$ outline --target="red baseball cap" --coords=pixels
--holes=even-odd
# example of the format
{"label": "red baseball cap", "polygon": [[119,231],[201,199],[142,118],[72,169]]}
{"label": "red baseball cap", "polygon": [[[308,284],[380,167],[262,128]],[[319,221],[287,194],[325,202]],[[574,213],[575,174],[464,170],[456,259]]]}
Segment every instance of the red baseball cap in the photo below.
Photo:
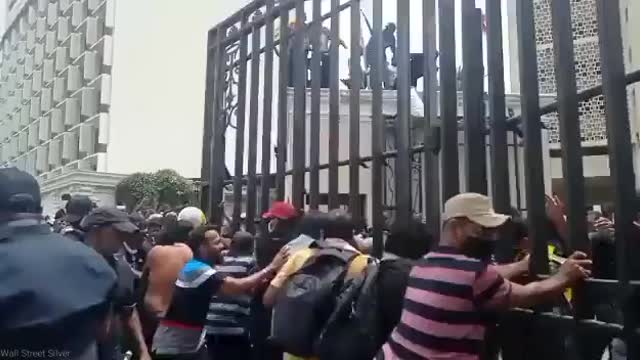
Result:
{"label": "red baseball cap", "polygon": [[270,219],[277,218],[283,220],[287,220],[292,219],[300,215],[293,205],[287,202],[274,202],[271,207],[267,212],[263,214],[263,219]]}

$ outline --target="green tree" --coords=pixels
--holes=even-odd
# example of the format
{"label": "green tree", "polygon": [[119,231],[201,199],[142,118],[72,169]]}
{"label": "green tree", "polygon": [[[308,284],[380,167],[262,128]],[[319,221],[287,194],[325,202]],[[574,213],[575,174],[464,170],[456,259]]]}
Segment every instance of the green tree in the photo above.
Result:
{"label": "green tree", "polygon": [[116,202],[125,204],[129,210],[138,210],[144,208],[151,208],[156,210],[161,206],[177,207],[189,201],[192,197],[193,188],[188,180],[181,176],[176,171],[169,169],[160,170],[155,173],[135,173],[122,180],[116,187]]}

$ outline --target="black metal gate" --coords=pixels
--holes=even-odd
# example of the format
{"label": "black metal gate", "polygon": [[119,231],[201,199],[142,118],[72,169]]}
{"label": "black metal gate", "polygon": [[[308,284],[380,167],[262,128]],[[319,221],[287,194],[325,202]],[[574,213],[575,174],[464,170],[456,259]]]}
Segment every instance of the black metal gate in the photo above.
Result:
{"label": "black metal gate", "polygon": [[[506,212],[511,209],[509,164],[508,133],[524,132],[524,188],[530,237],[535,240],[531,273],[549,274],[548,264],[541,128],[541,116],[558,111],[571,250],[590,251],[585,218],[585,195],[578,107],[579,102],[604,94],[616,219],[617,281],[593,279],[576,291],[575,316],[558,316],[543,309],[512,311],[501,322],[498,339],[504,359],[554,358],[553,344],[569,349],[563,357],[596,360],[613,337],[627,340],[629,359],[640,359],[638,330],[640,301],[633,297],[639,286],[640,273],[633,257],[640,249],[640,243],[634,226],[637,210],[626,85],[640,81],[640,72],[625,74],[620,24],[619,0],[597,0],[602,85],[577,93],[570,0],[551,0],[558,102],[540,108],[533,0],[517,0],[521,115],[506,116],[501,0],[486,0],[486,23],[473,1],[462,1],[463,96],[464,106],[461,124],[458,116],[455,21],[454,0],[422,0],[423,56],[417,59],[410,54],[410,15],[414,1],[397,0],[397,78],[390,87],[384,50],[382,0],[372,0],[371,45],[361,45],[361,0],[330,0],[330,12],[323,13],[321,0],[256,0],[209,31],[203,157],[203,204],[212,220],[220,222],[225,216],[225,204],[232,204],[230,222],[254,232],[258,216],[267,210],[272,200],[289,198],[298,208],[318,209],[322,203],[333,209],[346,202],[353,215],[362,216],[366,201],[374,238],[374,254],[381,254],[385,218],[392,214],[399,222],[421,212],[434,234],[439,233],[442,202],[461,190],[458,131],[464,130],[464,190],[492,194],[496,210]],[[624,316],[621,323],[604,323],[593,318],[593,305],[604,298],[617,300]],[[420,68],[424,79],[423,114],[418,125],[411,111],[413,70]],[[362,155],[361,117],[364,87],[370,102],[370,155]],[[350,16],[350,42],[347,58],[340,52],[340,17]],[[348,98],[348,144],[341,143],[341,99]],[[484,88],[481,28],[487,27],[488,93]],[[397,102],[396,114],[383,112],[383,98],[389,89]],[[340,63],[350,63],[347,94],[339,79]],[[348,193],[341,193],[340,168],[348,167]],[[225,164],[229,153],[236,155],[231,178]],[[226,149],[230,128],[235,129],[235,149]],[[312,3],[312,16],[306,20],[305,3]],[[322,113],[327,113],[327,129],[321,131]],[[393,133],[393,149],[388,149],[387,132]],[[348,158],[339,158],[342,146],[348,146]],[[363,181],[367,182],[369,199],[361,193]],[[411,180],[417,171],[421,180],[416,187]],[[364,53],[367,66],[356,66]],[[326,180],[326,194],[321,193],[321,179]],[[436,52],[436,27],[440,45]],[[360,179],[364,167],[368,178]],[[228,192],[233,201],[224,201]]]}

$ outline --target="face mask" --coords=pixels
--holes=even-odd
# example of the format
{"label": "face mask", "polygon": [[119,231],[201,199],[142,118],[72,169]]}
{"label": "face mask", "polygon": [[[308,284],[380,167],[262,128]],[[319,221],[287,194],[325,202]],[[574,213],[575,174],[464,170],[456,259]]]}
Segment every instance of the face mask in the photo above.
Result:
{"label": "face mask", "polygon": [[467,244],[465,247],[464,252],[467,256],[485,261],[490,261],[493,254],[495,246],[495,241],[483,238],[473,237],[467,237]]}
{"label": "face mask", "polygon": [[268,222],[267,227],[269,233],[274,233],[277,227],[278,221],[278,219],[273,219]]}

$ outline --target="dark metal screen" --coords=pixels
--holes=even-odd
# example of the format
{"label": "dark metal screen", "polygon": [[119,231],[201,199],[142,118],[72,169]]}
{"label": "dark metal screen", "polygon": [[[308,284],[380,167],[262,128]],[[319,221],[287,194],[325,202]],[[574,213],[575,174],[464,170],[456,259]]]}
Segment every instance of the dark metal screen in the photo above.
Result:
{"label": "dark metal screen", "polygon": [[[397,0],[397,45],[393,60],[397,66],[397,79],[390,85],[387,63],[392,60],[384,56],[383,0],[372,0],[373,19],[364,21],[371,30],[370,44],[360,44],[363,25],[360,0],[330,0],[330,12],[322,13],[322,0],[306,0],[313,5],[310,15],[305,13],[305,0],[256,0],[209,31],[202,178],[208,196],[203,196],[204,205],[213,221],[222,222],[225,217],[235,226],[253,231],[272,200],[288,198],[298,208],[319,209],[322,201],[330,208],[341,207],[340,199],[346,195],[349,209],[356,217],[362,217],[364,202],[370,202],[375,254],[382,254],[384,228],[391,217],[399,222],[421,213],[435,235],[440,227],[440,209],[444,200],[461,191],[459,131],[464,131],[464,189],[487,194],[490,188],[496,210],[506,212],[520,201],[519,182],[516,199],[510,199],[510,175],[517,175],[519,165],[524,167],[525,185],[522,190],[527,207],[529,237],[534,239],[531,273],[549,274],[540,116],[558,111],[564,180],[566,187],[570,249],[590,252],[585,215],[585,183],[583,174],[578,102],[603,94],[608,132],[608,152],[615,199],[617,280],[592,279],[575,291],[574,316],[562,316],[541,309],[512,311],[501,320],[496,339],[488,343],[502,348],[502,359],[574,358],[597,359],[612,338],[622,338],[629,344],[627,359],[640,359],[638,328],[640,302],[637,299],[639,272],[632,256],[640,250],[638,231],[633,224],[637,214],[626,86],[640,80],[640,72],[625,74],[620,23],[619,0],[597,0],[603,85],[577,93],[570,0],[551,0],[558,102],[540,108],[533,0],[517,0],[521,114],[508,117],[505,102],[501,0],[486,0],[486,20],[473,1],[461,1],[463,66],[461,87],[456,69],[456,15],[454,0],[422,0],[423,54],[417,58],[410,54],[410,15],[415,1]],[[371,92],[371,155],[361,156],[361,107],[363,89]],[[421,93],[425,112],[420,124],[422,133],[415,132],[416,120],[410,112],[414,69],[421,68],[425,91]],[[524,144],[524,164],[515,164],[516,174],[510,174],[508,142],[522,131]],[[603,298],[619,304],[620,321],[594,319],[593,308]],[[340,51],[340,17],[350,17],[350,46],[346,57]],[[347,142],[341,142],[341,98],[349,97]],[[397,114],[389,115],[383,112],[383,95],[390,90],[397,100]],[[370,198],[361,196],[361,170],[365,166],[370,172]],[[488,92],[484,88],[482,27],[486,26]],[[348,195],[340,191],[340,168],[348,168]],[[225,153],[234,152],[233,178],[228,175]],[[462,121],[458,117],[457,91],[461,88],[464,100]],[[321,112],[327,113],[327,137],[320,137]],[[236,140],[234,149],[226,147],[228,130],[234,127]],[[349,79],[339,79],[340,63],[349,63]],[[327,193],[320,194],[321,170],[326,175]],[[326,143],[328,162],[320,163],[322,145]],[[412,183],[417,158],[420,186]],[[232,204],[226,204],[224,192],[232,192]],[[340,159],[341,146],[348,150],[348,159]],[[331,38],[328,48],[321,49],[326,38]],[[323,110],[322,97],[327,98],[328,109]],[[393,143],[389,150],[389,133],[393,133]],[[364,68],[360,65],[362,55],[367,57]],[[439,33],[439,48],[436,50],[436,34]]]}

